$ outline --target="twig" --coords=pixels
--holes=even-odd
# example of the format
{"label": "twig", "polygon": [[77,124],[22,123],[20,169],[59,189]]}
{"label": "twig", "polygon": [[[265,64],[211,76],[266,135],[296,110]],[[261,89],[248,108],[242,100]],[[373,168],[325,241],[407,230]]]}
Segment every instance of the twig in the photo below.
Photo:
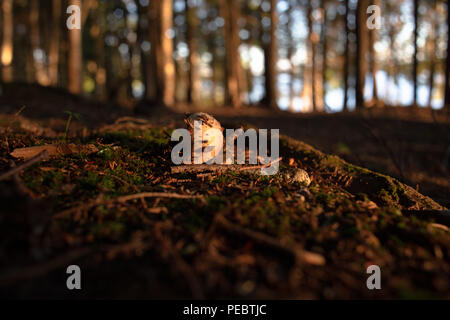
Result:
{"label": "twig", "polygon": [[68,209],[54,215],[54,218],[60,218],[72,214],[81,210],[88,210],[92,208],[100,205],[104,205],[109,203],[120,202],[124,202],[132,200],[148,198],[160,198],[183,199],[201,199],[204,197],[201,195],[185,195],[173,193],[157,193],[148,192],[144,193],[141,193],[124,196],[119,197],[114,199],[102,200],[97,200],[93,202],[73,208]]}
{"label": "twig", "polygon": [[[28,195],[33,198],[35,198],[35,195],[25,186],[23,182],[20,178],[18,174],[19,173],[17,173],[13,175],[14,185],[15,183],[18,192],[23,196]],[[13,169],[17,167],[15,162],[12,160],[8,163],[10,163],[10,167]]]}
{"label": "twig", "polygon": [[173,245],[171,239],[165,236],[161,229],[164,224],[160,222],[155,224],[153,232],[157,245],[155,249],[160,252],[161,256],[167,256],[173,260],[171,264],[175,271],[182,275],[187,283],[190,289],[193,299],[204,299],[204,295],[202,287],[199,280],[196,275],[193,269],[183,258]]}
{"label": "twig", "polygon": [[28,161],[16,167],[5,173],[0,176],[0,181],[5,180],[10,177],[15,175],[16,174],[42,160],[44,160],[48,159],[49,155],[49,153],[45,150],[44,150],[36,156],[31,159]]}
{"label": "twig", "polygon": [[230,232],[248,238],[261,245],[286,253],[294,258],[296,262],[305,262],[312,265],[322,266],[325,264],[325,260],[323,256],[319,254],[303,250],[294,246],[290,246],[282,244],[276,239],[265,234],[237,226],[229,221],[225,217],[218,215],[215,220],[216,226],[221,227]]}

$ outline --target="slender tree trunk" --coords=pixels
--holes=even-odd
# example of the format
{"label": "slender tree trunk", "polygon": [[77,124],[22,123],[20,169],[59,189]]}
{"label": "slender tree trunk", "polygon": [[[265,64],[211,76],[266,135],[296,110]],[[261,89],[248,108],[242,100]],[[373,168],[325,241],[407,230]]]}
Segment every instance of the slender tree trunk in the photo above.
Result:
{"label": "slender tree trunk", "polygon": [[293,20],[291,10],[292,12],[292,7],[289,7],[290,10],[288,14],[288,22],[286,26],[286,31],[288,38],[288,56],[290,63],[290,68],[289,73],[290,77],[289,100],[289,111],[294,112],[295,112],[294,105],[294,100],[295,94],[294,85],[295,73],[294,66],[292,62],[293,54],[294,56],[295,47],[292,35],[292,24]]}
{"label": "slender tree trunk", "polygon": [[2,16],[2,33],[3,33],[1,49],[2,80],[2,82],[11,82],[13,79],[13,68],[12,64],[13,60],[13,0],[2,0],[1,8]]}
{"label": "slender tree trunk", "polygon": [[175,66],[173,58],[173,41],[171,37],[169,37],[169,31],[172,27],[173,23],[173,0],[161,0],[161,31],[159,35],[161,40],[161,46],[159,47],[160,51],[158,57],[160,61],[159,65],[161,69],[160,73],[162,77],[163,89],[162,94],[164,105],[169,107],[173,105],[175,101]]}
{"label": "slender tree trunk", "polygon": [[367,66],[366,57],[368,46],[368,35],[366,22],[367,18],[366,12],[368,5],[368,0],[359,0],[358,2],[356,15],[357,41],[356,81],[356,86],[355,90],[356,98],[356,108],[359,109],[364,108],[365,104],[364,101],[364,97],[365,79],[367,72]]}
{"label": "slender tree trunk", "polygon": [[429,88],[429,93],[427,106],[430,108],[432,107],[432,101],[434,84],[434,80],[436,68],[436,55],[435,53],[437,46],[439,31],[439,26],[437,22],[439,18],[437,12],[437,1],[435,0],[433,2],[433,21],[431,31],[429,38],[430,39],[428,52],[430,64],[430,73],[428,86]]}
{"label": "slender tree trunk", "polygon": [[[445,99],[444,103],[448,113],[450,113],[450,32],[447,32],[447,55],[446,60],[445,81]],[[447,6],[447,30],[450,30],[450,6],[448,3]]]}
{"label": "slender tree trunk", "polygon": [[224,12],[225,22],[225,32],[226,54],[226,63],[225,70],[226,77],[225,104],[230,105],[235,108],[239,108],[242,104],[239,86],[239,72],[241,72],[240,58],[238,50],[239,46],[238,26],[237,24],[239,13],[239,0],[222,0],[222,7]]}
{"label": "slender tree trunk", "polygon": [[311,50],[311,86],[311,93],[312,111],[317,111],[316,96],[316,39],[314,39],[318,36],[314,33],[313,26],[313,12],[312,3],[310,2],[308,6],[308,21],[309,39]]}
{"label": "slender tree trunk", "polygon": [[417,105],[417,101],[418,79],[418,27],[418,14],[419,0],[414,0],[414,10],[413,8],[414,14],[414,43],[413,70],[413,106],[416,107]]}
{"label": "slender tree trunk", "polygon": [[[69,45],[68,58],[68,87],[69,91],[73,94],[81,94],[82,90],[82,75],[83,71],[82,58],[82,30],[78,29],[74,29],[72,30],[68,30],[69,35],[68,36]],[[82,5],[81,0],[69,0],[70,5],[78,5],[81,9]]]}
{"label": "slender tree trunk", "polygon": [[345,46],[344,69],[343,75],[344,85],[344,94],[343,109],[344,111],[348,111],[348,101],[349,81],[349,70],[350,62],[349,64],[350,57],[350,53],[349,38],[350,30],[348,21],[349,17],[349,1],[351,0],[345,0],[345,14],[344,19],[346,35],[345,40]]}
{"label": "slender tree trunk", "polygon": [[162,83],[158,66],[158,55],[160,51],[159,46],[160,48],[159,34],[161,34],[160,27],[160,1],[151,1],[148,7],[148,18],[149,22],[148,31],[148,37],[151,44],[151,50],[150,52],[147,73],[148,78],[147,79],[146,96],[147,100],[153,103],[162,103]]}
{"label": "slender tree trunk", "polygon": [[196,25],[196,16],[195,11],[189,5],[189,1],[185,0],[186,12],[186,39],[189,50],[189,69],[187,85],[187,101],[189,104],[194,103],[198,100],[198,82],[197,67],[199,60],[199,55],[198,57],[196,38],[194,32]]}
{"label": "slender tree trunk", "polygon": [[52,13],[52,35],[50,40],[49,57],[49,62],[48,71],[49,81],[52,86],[58,86],[58,74],[60,43],[61,16],[62,6],[61,0],[53,0]]}
{"label": "slender tree trunk", "polygon": [[327,0],[321,0],[322,22],[321,38],[322,46],[322,59],[321,92],[320,94],[321,98],[321,102],[325,110],[327,109],[326,100],[326,92],[327,94],[326,85],[327,71],[328,67],[327,58],[328,47],[327,34],[327,27],[328,29],[326,12],[327,12],[326,4]]}
{"label": "slender tree trunk", "polygon": [[271,7],[270,12],[271,23],[270,28],[270,41],[267,45],[265,49],[265,91],[266,93],[265,102],[269,107],[273,108],[277,108],[277,82],[276,84],[277,76],[276,72],[277,56],[277,51],[276,30],[278,21],[276,9],[276,0],[270,0]]}
{"label": "slender tree trunk", "polygon": [[371,29],[373,30],[369,30],[370,44],[369,48],[370,58],[370,70],[372,78],[373,87],[372,88],[372,105],[374,106],[378,106],[379,104],[378,96],[378,92],[376,76],[378,70],[377,66],[376,55],[374,47],[376,40],[376,29]]}
{"label": "slender tree trunk", "polygon": [[148,30],[149,39],[151,43],[151,48],[149,60],[149,68],[147,72],[148,76],[146,92],[146,97],[150,102],[163,105],[169,107],[175,103],[175,67],[173,59],[173,40],[169,35],[169,31],[172,27],[173,19],[172,0],[161,0],[159,1],[150,1],[148,8],[148,13],[149,25]]}
{"label": "slender tree trunk", "polygon": [[303,86],[301,95],[303,111],[314,111],[313,100],[314,95],[313,84],[314,84],[313,77],[313,57],[312,50],[313,52],[312,31],[312,11],[311,4],[308,4],[307,7],[306,17],[308,28],[308,35],[306,43],[307,47],[306,54],[306,60],[303,73]]}

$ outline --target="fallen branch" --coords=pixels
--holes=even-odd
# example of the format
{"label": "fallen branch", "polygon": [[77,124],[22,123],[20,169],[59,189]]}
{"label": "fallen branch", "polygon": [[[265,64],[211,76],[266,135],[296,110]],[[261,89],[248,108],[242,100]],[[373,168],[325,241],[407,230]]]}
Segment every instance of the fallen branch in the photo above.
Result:
{"label": "fallen branch", "polygon": [[124,202],[132,200],[150,198],[160,198],[183,199],[203,199],[203,195],[185,195],[173,193],[165,193],[149,192],[141,193],[124,196],[119,197],[114,199],[103,200],[99,200],[76,207],[68,209],[54,215],[54,218],[60,218],[80,211],[81,210],[88,210],[100,205],[104,205],[116,202]]}
{"label": "fallen branch", "polygon": [[12,176],[22,171],[40,161],[45,160],[49,158],[49,153],[45,150],[44,150],[34,157],[32,158],[28,161],[18,166],[13,168],[9,171],[5,173],[0,176],[0,181],[7,179]]}
{"label": "fallen branch", "polygon": [[94,153],[99,151],[95,146],[91,144],[87,145],[63,144],[56,145],[50,144],[51,145],[38,146],[23,148],[19,148],[14,150],[11,154],[14,158],[23,158],[27,160],[36,156],[44,151],[47,151],[49,156],[58,156],[69,155],[77,153],[84,153],[89,154]]}
{"label": "fallen branch", "polygon": [[202,173],[206,172],[215,173],[221,173],[229,171],[246,171],[257,170],[270,167],[272,165],[281,161],[283,159],[278,157],[278,159],[263,165],[248,166],[232,164],[209,164],[211,165],[205,164],[183,165],[175,166],[171,167],[171,173],[173,174],[184,173],[188,172],[189,173]]}

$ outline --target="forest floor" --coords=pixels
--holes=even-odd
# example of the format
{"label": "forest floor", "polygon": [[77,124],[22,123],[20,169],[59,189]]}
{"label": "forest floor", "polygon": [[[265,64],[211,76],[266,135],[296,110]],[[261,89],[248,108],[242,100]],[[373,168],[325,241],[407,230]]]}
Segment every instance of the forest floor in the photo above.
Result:
{"label": "forest floor", "polygon": [[[286,182],[282,174],[270,177],[239,170],[218,174],[172,173],[170,131],[182,126],[182,113],[155,111],[148,116],[133,117],[130,111],[71,96],[62,91],[17,85],[4,88],[0,101],[0,175],[23,163],[12,157],[11,152],[18,148],[51,144],[75,144],[82,149],[61,148],[58,155],[27,168],[0,183],[0,298],[246,298],[250,299],[307,298],[345,299],[350,298],[450,298],[450,279],[449,187],[448,165],[450,121],[444,115],[423,110],[406,113],[403,108],[368,111],[364,113],[296,115],[257,109],[232,112],[221,109],[206,110],[218,117],[224,127],[237,127],[243,124],[261,128],[279,128],[281,132],[281,173],[298,167],[306,170],[313,180],[310,186]],[[79,265],[83,273],[83,291],[74,293],[67,290],[65,268],[73,263]],[[374,264],[381,267],[382,290],[368,291],[366,267]],[[81,120],[73,119],[69,134],[65,134],[68,115],[65,110],[82,114]]]}

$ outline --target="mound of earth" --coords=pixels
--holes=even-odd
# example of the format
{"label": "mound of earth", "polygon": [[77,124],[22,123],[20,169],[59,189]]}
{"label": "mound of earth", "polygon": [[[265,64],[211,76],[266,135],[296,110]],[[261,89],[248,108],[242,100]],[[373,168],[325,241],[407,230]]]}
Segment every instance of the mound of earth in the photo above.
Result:
{"label": "mound of earth", "polygon": [[[0,150],[0,172],[8,172],[14,164],[9,153],[16,148],[58,143],[96,146],[96,152],[58,155],[28,168],[8,180],[0,181],[0,296],[28,298],[72,297],[119,298],[241,298],[260,299],[283,298],[450,298],[450,234],[448,230],[449,216],[446,208],[395,179],[348,163],[336,156],[325,154],[302,142],[285,137],[281,139],[280,154],[283,158],[279,175],[265,177],[251,171],[235,170],[206,175],[189,172],[172,173],[170,131],[176,127],[156,127],[140,119],[127,119],[71,137],[58,133],[52,136],[30,134],[20,126],[8,126],[7,144],[3,143]],[[84,276],[82,293],[67,292],[65,267],[78,264]],[[304,169],[312,179],[309,186],[284,181],[282,171]],[[367,268],[371,265],[381,266],[382,290],[367,290]]]}

